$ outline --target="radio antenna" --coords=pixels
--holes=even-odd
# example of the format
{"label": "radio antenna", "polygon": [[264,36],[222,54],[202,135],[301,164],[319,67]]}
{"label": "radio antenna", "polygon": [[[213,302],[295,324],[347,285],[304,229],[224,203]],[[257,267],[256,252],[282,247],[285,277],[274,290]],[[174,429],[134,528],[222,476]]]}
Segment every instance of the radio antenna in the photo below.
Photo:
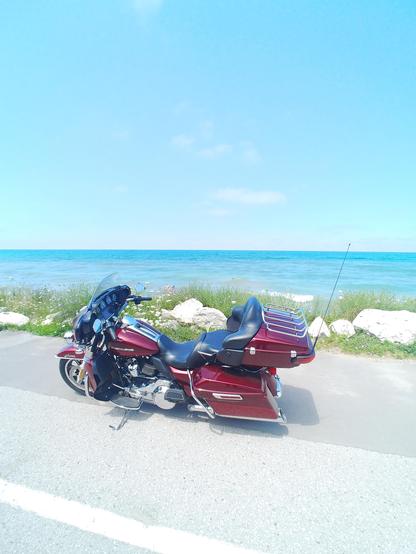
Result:
{"label": "radio antenna", "polygon": [[340,276],[342,272],[343,268],[345,262],[350,249],[351,243],[348,243],[348,246],[346,251],[341,265],[335,282],[332,291],[322,319],[319,329],[319,331],[316,337],[313,345],[313,349],[315,349],[317,343],[321,332],[322,326],[327,315],[332,299],[338,283]]}

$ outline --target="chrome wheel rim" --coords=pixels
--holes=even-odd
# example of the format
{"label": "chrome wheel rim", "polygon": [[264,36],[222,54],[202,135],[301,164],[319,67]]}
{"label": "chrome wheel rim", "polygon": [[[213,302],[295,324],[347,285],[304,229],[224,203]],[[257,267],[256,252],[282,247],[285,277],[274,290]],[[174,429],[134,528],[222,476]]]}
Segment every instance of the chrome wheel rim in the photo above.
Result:
{"label": "chrome wheel rim", "polygon": [[75,360],[68,360],[65,366],[65,372],[69,381],[78,389],[81,391],[84,391],[85,383],[85,376],[79,381],[79,376],[81,365],[79,361]]}

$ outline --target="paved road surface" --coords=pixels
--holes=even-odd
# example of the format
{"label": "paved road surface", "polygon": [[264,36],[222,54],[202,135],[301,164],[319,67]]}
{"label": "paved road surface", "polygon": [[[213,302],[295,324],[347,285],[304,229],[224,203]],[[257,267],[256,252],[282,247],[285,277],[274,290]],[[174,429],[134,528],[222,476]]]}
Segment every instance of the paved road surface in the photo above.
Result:
{"label": "paved road surface", "polygon": [[[76,396],[60,379],[54,354],[63,341],[4,331],[0,333],[0,413],[3,421],[0,431],[0,549],[1,553],[51,552],[147,552],[146,529],[161,541],[170,536],[168,552],[186,552],[193,540],[202,541],[193,551],[230,552],[231,544],[262,552],[416,552],[416,433],[416,363],[365,359],[324,353],[310,366],[280,372],[285,386],[282,404],[288,416],[288,425],[247,422],[219,419],[212,423],[179,409],[167,412],[150,408],[130,418],[121,432],[113,432],[108,426],[119,421],[120,410]],[[106,522],[123,515],[128,526],[146,525],[131,541],[127,531],[122,543],[113,531],[118,526],[108,523],[108,533],[73,522],[68,514],[72,505],[67,501],[76,501],[92,510],[105,509]],[[208,545],[206,537],[220,541],[214,547]],[[54,512],[55,503],[62,506],[62,516]],[[160,545],[149,547],[158,552],[166,551]],[[100,511],[92,518],[97,525]],[[190,533],[181,539],[180,531]]]}

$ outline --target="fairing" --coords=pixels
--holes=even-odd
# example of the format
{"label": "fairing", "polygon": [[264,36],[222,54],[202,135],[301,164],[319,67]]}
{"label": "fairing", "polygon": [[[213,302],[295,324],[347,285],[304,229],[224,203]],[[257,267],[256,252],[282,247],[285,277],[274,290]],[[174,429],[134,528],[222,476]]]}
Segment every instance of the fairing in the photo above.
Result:
{"label": "fairing", "polygon": [[76,345],[72,343],[73,344],[68,344],[63,347],[56,355],[58,358],[67,359],[77,359],[82,360],[84,356],[84,354],[83,350],[78,349]]}

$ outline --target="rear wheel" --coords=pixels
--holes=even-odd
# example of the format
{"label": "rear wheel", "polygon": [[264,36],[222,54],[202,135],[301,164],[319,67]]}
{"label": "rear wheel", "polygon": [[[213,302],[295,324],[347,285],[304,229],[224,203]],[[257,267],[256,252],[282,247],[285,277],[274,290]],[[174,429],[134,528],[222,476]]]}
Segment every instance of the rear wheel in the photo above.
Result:
{"label": "rear wheel", "polygon": [[61,359],[59,365],[59,370],[62,377],[66,384],[75,391],[80,394],[85,395],[85,374],[82,378],[80,375],[81,365],[81,360],[69,359]]}

